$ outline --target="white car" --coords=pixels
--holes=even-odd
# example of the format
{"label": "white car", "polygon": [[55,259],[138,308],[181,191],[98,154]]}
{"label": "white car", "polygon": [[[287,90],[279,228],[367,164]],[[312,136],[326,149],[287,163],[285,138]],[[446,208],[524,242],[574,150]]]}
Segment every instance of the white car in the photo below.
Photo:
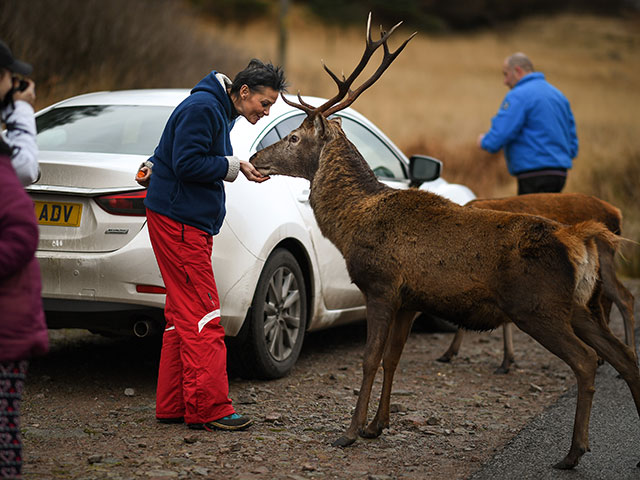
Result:
{"label": "white car", "polygon": [[[40,240],[37,254],[42,272],[44,305],[50,328],[75,327],[105,334],[134,333],[139,336],[162,331],[165,290],[148,237],[143,201],[146,193],[133,179],[138,166],[152,154],[171,111],[188,95],[190,91],[165,89],[91,93],[67,99],[36,113],[42,178],[28,189],[34,201],[40,228]],[[350,281],[342,255],[319,231],[309,201],[309,183],[304,179],[276,176],[261,184],[249,182],[241,174],[235,182],[226,184],[227,215],[219,235],[215,236],[212,261],[221,303],[222,322],[231,345],[232,361],[244,375],[273,379],[287,374],[299,355],[305,332],[364,318],[363,295]],[[377,127],[353,109],[339,111],[344,130],[382,181],[395,188],[409,188],[409,160]],[[269,114],[254,125],[239,117],[230,134],[235,155],[246,160],[256,151],[279,140],[302,122],[305,114],[279,99]],[[475,197],[469,189],[438,178],[420,186],[462,204]],[[322,99],[304,97],[305,102],[317,105]]]}

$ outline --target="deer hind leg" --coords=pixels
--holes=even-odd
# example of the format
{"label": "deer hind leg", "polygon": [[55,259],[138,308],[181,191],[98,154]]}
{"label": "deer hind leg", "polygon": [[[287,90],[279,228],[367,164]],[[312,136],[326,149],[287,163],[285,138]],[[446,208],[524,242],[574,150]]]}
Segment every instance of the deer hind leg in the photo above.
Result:
{"label": "deer hind leg", "polygon": [[454,337],[450,345],[445,353],[437,359],[438,362],[449,363],[452,359],[452,358],[458,354],[464,334],[463,330],[459,328],[456,332]]}
{"label": "deer hind leg", "polygon": [[513,345],[513,324],[511,322],[503,324],[503,361],[500,367],[497,368],[494,373],[499,374],[505,374],[509,372],[511,366],[515,360]]}
{"label": "deer hind leg", "polygon": [[634,350],[619,340],[611,331],[606,323],[593,318],[593,315],[601,313],[597,308],[594,313],[592,308],[592,316],[574,316],[572,320],[572,326],[575,332],[583,341],[596,350],[597,353],[615,369],[626,382],[630,389],[639,415],[640,415],[640,372],[637,365]]}
{"label": "deer hind leg", "polygon": [[[581,317],[574,317],[572,324],[573,328],[577,335],[598,352],[598,354],[614,368],[615,368],[628,385],[633,397],[637,412],[640,416],[640,372],[637,365],[637,358],[635,354],[635,350],[620,341],[610,330],[608,326],[601,321],[594,321],[594,318],[585,319]],[[636,465],[640,468],[640,462]]]}
{"label": "deer hind leg", "polygon": [[[597,367],[597,356],[595,351],[581,340],[574,332],[568,320],[557,314],[550,313],[547,317],[548,321],[543,321],[540,317],[534,316],[522,317],[514,320],[518,327],[530,335],[548,350],[568,364],[576,377],[578,389],[577,394],[577,402],[571,446],[569,452],[563,460],[553,466],[558,469],[571,469],[577,465],[582,455],[589,450],[588,441],[588,435],[589,421],[593,397],[595,391],[594,384]],[[589,317],[588,310],[580,308],[584,316]],[[579,314],[575,311],[573,315]]]}
{"label": "deer hind leg", "polygon": [[406,341],[411,331],[411,327],[416,314],[415,312],[399,311],[395,320],[391,326],[389,338],[386,345],[383,361],[384,376],[381,394],[377,412],[374,418],[368,426],[359,434],[364,438],[376,438],[382,433],[383,429],[389,427],[390,417],[389,413],[390,405],[390,400],[394,374],[400,359]]}
{"label": "deer hind leg", "polygon": [[395,314],[387,303],[367,300],[367,337],[363,361],[363,377],[354,413],[350,425],[342,436],[333,442],[332,446],[345,447],[355,442],[359,431],[364,428],[371,391],[376,374],[380,364],[389,333],[390,325]]}

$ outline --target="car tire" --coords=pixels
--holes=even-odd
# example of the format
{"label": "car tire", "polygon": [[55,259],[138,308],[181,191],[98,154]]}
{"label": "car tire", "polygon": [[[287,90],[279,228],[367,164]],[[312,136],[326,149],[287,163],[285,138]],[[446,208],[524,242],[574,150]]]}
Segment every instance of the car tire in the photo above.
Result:
{"label": "car tire", "polygon": [[302,347],[306,327],[308,306],[304,276],[296,258],[286,249],[276,249],[267,260],[258,281],[251,307],[239,336],[230,346],[230,371],[247,378],[272,379],[284,377],[290,372],[297,360]]}

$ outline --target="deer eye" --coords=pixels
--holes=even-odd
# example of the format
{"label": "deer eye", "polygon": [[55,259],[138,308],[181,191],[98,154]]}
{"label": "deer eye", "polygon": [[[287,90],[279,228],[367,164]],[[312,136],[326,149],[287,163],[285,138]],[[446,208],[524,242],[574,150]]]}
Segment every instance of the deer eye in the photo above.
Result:
{"label": "deer eye", "polygon": [[290,141],[296,143],[294,142],[298,142],[299,138],[298,136],[294,134],[295,135],[291,135],[290,140]]}

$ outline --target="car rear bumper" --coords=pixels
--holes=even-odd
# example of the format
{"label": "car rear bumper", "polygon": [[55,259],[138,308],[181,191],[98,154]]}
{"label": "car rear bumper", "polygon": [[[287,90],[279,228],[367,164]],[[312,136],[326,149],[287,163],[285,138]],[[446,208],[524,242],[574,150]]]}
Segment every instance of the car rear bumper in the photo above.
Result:
{"label": "car rear bumper", "polygon": [[36,256],[40,263],[43,284],[42,295],[46,304],[48,299],[59,299],[80,301],[84,304],[96,303],[96,311],[101,311],[100,303],[107,303],[158,308],[164,308],[165,294],[139,293],[136,286],[143,285],[160,287],[164,286],[155,258],[149,244],[146,225],[135,238],[124,247],[115,251],[94,253],[80,252],[37,251]]}

